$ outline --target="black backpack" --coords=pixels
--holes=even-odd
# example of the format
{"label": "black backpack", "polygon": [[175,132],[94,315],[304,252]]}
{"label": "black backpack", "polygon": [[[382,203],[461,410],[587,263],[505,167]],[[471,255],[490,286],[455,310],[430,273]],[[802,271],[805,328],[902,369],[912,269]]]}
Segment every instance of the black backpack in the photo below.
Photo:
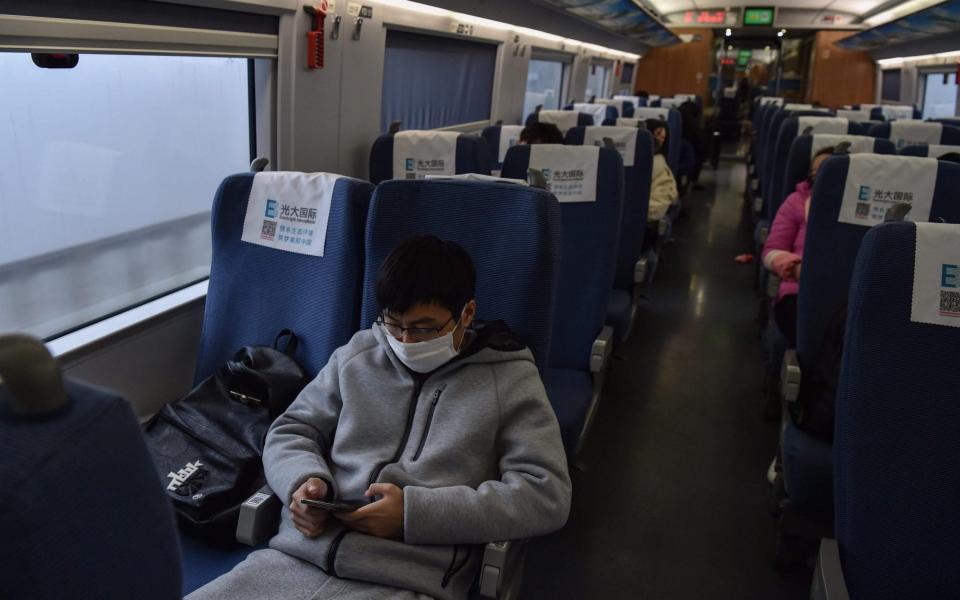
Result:
{"label": "black backpack", "polygon": [[[308,382],[308,377],[292,357],[297,347],[297,339],[291,330],[282,330],[272,346],[247,346],[240,349],[231,360],[178,401],[165,405],[145,426],[145,437],[167,493],[182,525],[208,538],[226,541],[234,538],[240,505],[265,483],[262,461],[262,452],[267,431],[274,420],[284,412]],[[286,342],[282,350],[279,346],[285,337]]]}
{"label": "black backpack", "polygon": [[798,427],[815,438],[827,442],[833,442],[835,407],[843,353],[847,306],[845,302],[833,316],[827,327],[818,357],[818,362],[809,374],[805,372],[801,383],[797,401],[790,406],[791,416]]}

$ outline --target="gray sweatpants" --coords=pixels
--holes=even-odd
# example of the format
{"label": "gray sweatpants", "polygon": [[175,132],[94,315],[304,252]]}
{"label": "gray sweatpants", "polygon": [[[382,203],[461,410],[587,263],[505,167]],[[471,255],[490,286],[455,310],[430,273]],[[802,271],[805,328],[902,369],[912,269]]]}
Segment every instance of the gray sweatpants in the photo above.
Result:
{"label": "gray sweatpants", "polygon": [[273,549],[263,549],[252,553],[232,570],[190,594],[185,600],[432,600],[429,596],[405,590],[364,582],[337,578],[326,574],[314,565]]}

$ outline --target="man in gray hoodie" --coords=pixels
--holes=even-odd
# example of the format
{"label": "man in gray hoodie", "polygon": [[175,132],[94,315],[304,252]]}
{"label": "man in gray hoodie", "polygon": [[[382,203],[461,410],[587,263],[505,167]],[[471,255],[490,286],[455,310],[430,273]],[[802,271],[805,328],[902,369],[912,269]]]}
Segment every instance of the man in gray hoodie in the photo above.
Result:
{"label": "man in gray hoodie", "polygon": [[[446,600],[465,599],[476,577],[484,543],[546,534],[563,526],[569,513],[571,488],[560,430],[531,354],[500,321],[476,327],[475,270],[469,255],[456,244],[427,235],[402,242],[384,262],[377,281],[377,299],[382,311],[373,327],[357,333],[348,344],[334,351],[328,363],[269,430],[264,451],[266,480],[285,503],[279,531],[267,548],[253,553],[233,570],[190,595],[188,600],[265,598],[337,600],[434,598]],[[350,513],[304,505],[303,499],[335,501],[360,507]]]}

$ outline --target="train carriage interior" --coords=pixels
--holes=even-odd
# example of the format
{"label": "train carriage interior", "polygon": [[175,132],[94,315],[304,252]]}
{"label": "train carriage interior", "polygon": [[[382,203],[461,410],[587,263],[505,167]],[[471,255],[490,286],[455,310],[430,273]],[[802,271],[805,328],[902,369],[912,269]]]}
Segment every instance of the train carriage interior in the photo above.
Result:
{"label": "train carriage interior", "polygon": [[776,0],[757,4],[688,0],[0,0],[0,447],[0,599],[595,599],[960,599],[960,71],[960,0]]}

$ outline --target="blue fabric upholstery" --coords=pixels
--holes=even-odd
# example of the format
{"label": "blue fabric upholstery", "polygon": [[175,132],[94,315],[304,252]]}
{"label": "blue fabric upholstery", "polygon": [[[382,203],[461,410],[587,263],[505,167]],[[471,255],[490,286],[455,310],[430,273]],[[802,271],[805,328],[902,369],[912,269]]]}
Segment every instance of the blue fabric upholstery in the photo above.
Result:
{"label": "blue fabric upholstery", "polygon": [[471,255],[477,270],[478,319],[486,321],[503,320],[531,348],[542,375],[546,371],[559,269],[561,224],[560,208],[554,196],[536,188],[500,183],[432,180],[428,181],[390,181],[378,186],[371,203],[367,224],[362,327],[370,327],[380,310],[376,301],[376,277],[383,260],[402,241],[411,236],[429,234],[457,242]]}
{"label": "blue fabric upholstery", "polygon": [[0,521],[2,525],[0,598],[50,600],[68,597],[80,599],[131,598],[150,600],[170,600],[181,596],[181,570],[174,516],[132,410],[125,400],[104,390],[69,380],[65,381],[68,403],[62,411],[43,419],[18,418],[9,413],[6,392],[0,389],[0,437],[3,449],[0,455]]}
{"label": "blue fabric upholstery", "polygon": [[833,449],[830,443],[816,439],[798,429],[789,418],[783,434],[783,446],[782,450],[784,481],[792,508],[803,513],[826,517],[832,514],[833,484]]}
{"label": "blue fabric upholstery", "polygon": [[[960,345],[960,328],[911,322],[911,310],[916,242],[916,225],[902,222],[877,225],[865,235],[858,257],[850,292],[845,348],[837,400],[834,457],[836,496],[836,531],[844,575],[851,598],[886,600],[909,598],[960,598],[960,514],[957,509],[960,499],[960,405],[956,402],[960,379],[956,353]],[[955,233],[960,246],[960,226]],[[939,272],[925,275],[939,278]]]}
{"label": "blue fabric upholstery", "polygon": [[[489,175],[491,170],[491,164],[494,159],[491,155],[491,149],[483,138],[479,136],[461,134],[457,140],[456,149],[455,174],[475,173]],[[370,160],[370,181],[376,184],[397,177],[393,172],[393,161],[394,135],[388,133],[380,136],[375,140],[371,149]]]}
{"label": "blue fabric upholstery", "polygon": [[[551,368],[588,371],[592,343],[603,327],[610,291],[613,285],[618,247],[624,178],[622,158],[618,152],[600,147],[596,202],[561,203],[562,228],[561,272],[556,300],[556,317],[558,326],[554,328],[549,363]],[[530,146],[516,146],[508,151],[503,170],[503,177],[521,178],[526,176],[530,155]]]}
{"label": "blue fabric upholstery", "polygon": [[614,339],[617,344],[620,344],[628,337],[631,318],[632,309],[634,302],[629,291],[619,289],[615,289],[611,292],[608,303],[605,322],[613,327],[614,331]]}
{"label": "blue fabric upholstery", "polygon": [[[616,107],[611,105],[607,105],[605,114],[603,119],[600,120],[603,122],[609,120],[616,121],[616,119],[620,117],[619,111]],[[570,111],[574,110],[574,104],[571,103],[564,107],[564,110]],[[593,119],[591,117],[591,122],[585,126],[590,126],[594,125]],[[580,125],[578,122],[578,126],[584,126]]]}
{"label": "blue fabric upholstery", "polygon": [[183,558],[183,576],[182,593],[184,597],[189,594],[231,570],[235,566],[241,562],[252,552],[266,547],[266,544],[258,547],[246,546],[238,542],[226,545],[212,544],[208,541],[200,539],[186,532],[181,532],[180,539],[180,546]]}
{"label": "blue fabric upholstery", "polygon": [[[875,107],[870,110],[870,119],[874,121],[885,121],[886,119],[883,113],[882,107]],[[922,119],[922,112],[917,108],[913,106],[913,119]]]}
{"label": "blue fabric upholstery", "polygon": [[[678,173],[680,169],[680,158],[682,134],[682,117],[678,109],[670,108],[668,114],[667,120],[668,128],[668,136],[666,156],[668,165],[673,173]],[[643,111],[635,111],[635,114],[640,118],[646,119],[651,117],[643,115]]]}
{"label": "blue fabric upholstery", "polygon": [[502,163],[498,162],[502,128],[500,125],[486,127],[481,131],[481,136],[486,142],[490,158],[491,170],[498,170],[502,169]]}
{"label": "blue fabric upholstery", "polygon": [[785,197],[780,197],[783,190],[783,174],[786,169],[787,157],[793,140],[798,134],[798,116],[830,116],[818,111],[794,111],[780,110],[773,117],[769,124],[764,152],[765,156],[763,184],[761,188],[764,203],[763,214],[767,215],[768,219],[773,219],[769,208],[777,197],[776,202],[781,203]]}
{"label": "blue fabric upholstery", "polygon": [[[801,135],[793,140],[786,163],[782,193],[771,198],[768,204],[768,217],[771,221],[787,196],[795,190],[797,184],[804,180],[809,175],[811,159],[811,146],[813,139],[811,135]],[[877,138],[874,142],[873,152],[877,154],[896,154],[895,149],[891,141]]]}
{"label": "blue fabric upholstery", "polygon": [[[808,226],[805,242],[803,276],[798,297],[797,346],[798,358],[802,371],[809,374],[816,367],[819,352],[831,320],[842,310],[847,300],[855,260],[862,238],[871,229],[863,226],[837,222],[850,161],[856,160],[858,155],[829,157],[822,166],[814,188],[808,218]],[[960,222],[960,202],[956,202],[954,190],[960,187],[960,165],[940,162],[930,219],[954,223]],[[818,464],[812,459],[795,462],[793,492],[804,498],[811,498],[815,492],[802,488],[803,482],[818,481],[821,473],[809,474],[799,472],[805,464]],[[812,506],[830,505],[828,497],[809,500]],[[890,156],[891,161],[916,159]],[[847,324],[851,323],[853,318],[848,311]]]}
{"label": "blue fabric upholstery", "polygon": [[546,378],[546,390],[559,422],[563,441],[568,454],[573,451],[580,436],[590,405],[592,390],[592,379],[589,373],[580,370],[550,369]]}
{"label": "blue fabric upholstery", "polygon": [[[906,146],[900,150],[899,154],[903,156],[910,156],[927,157],[929,153],[929,146],[924,144],[920,145]],[[960,151],[960,146],[958,146],[956,151]],[[933,158],[938,158],[938,156],[933,156]]]}
{"label": "blue fabric upholstery", "polygon": [[197,366],[195,374],[195,384],[214,373],[242,346],[250,344],[270,345],[282,328],[291,328],[301,339],[295,358],[311,377],[324,366],[333,350],[347,342],[358,329],[363,261],[363,231],[373,186],[366,182],[345,178],[337,180],[327,227],[324,257],[317,257],[282,251],[241,241],[245,215],[254,175],[248,173],[227,177],[218,189],[212,212],[213,257]]}
{"label": "blue fabric upholstery", "polygon": [[[585,113],[578,113],[578,117],[577,126],[581,127],[592,126],[594,122],[592,115]],[[538,122],[538,112],[529,114],[523,125],[527,126]]]}
{"label": "blue fabric upholstery", "polygon": [[[942,145],[960,145],[960,127],[956,127],[949,125],[943,125],[940,139],[938,143]],[[891,122],[875,124],[870,129],[868,135],[889,140],[891,135]]]}
{"label": "blue fabric upholstery", "polygon": [[[648,219],[649,199],[651,188],[653,153],[653,139],[650,132],[638,128],[636,142],[636,150],[633,164],[624,164],[624,197],[620,233],[620,241],[614,285],[617,289],[632,291],[634,286],[634,267],[641,255],[644,242],[644,235]],[[582,145],[585,138],[586,129],[578,127],[569,130],[565,142],[570,145]]]}

